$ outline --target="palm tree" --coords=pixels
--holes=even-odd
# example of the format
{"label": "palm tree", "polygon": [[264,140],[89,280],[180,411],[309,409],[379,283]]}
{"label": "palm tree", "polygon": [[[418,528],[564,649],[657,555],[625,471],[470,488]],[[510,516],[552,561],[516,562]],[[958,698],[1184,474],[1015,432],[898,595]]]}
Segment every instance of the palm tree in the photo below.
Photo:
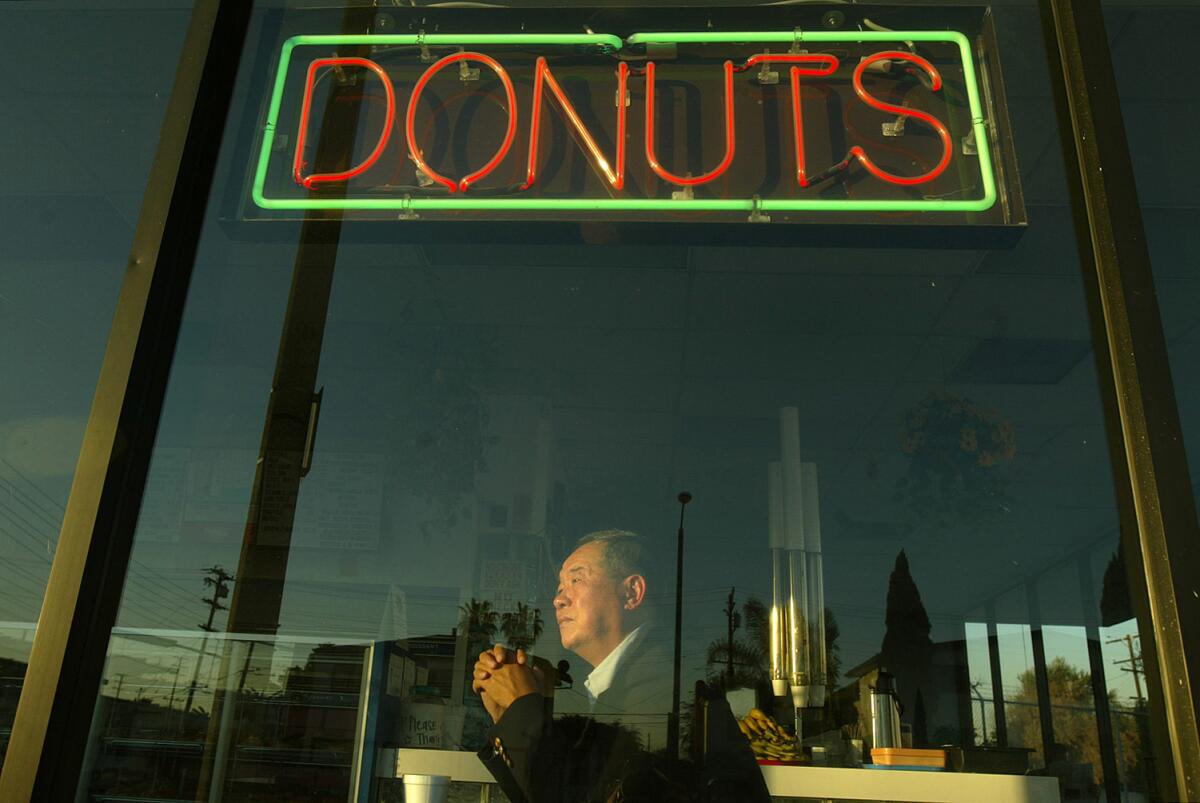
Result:
{"label": "palm tree", "polygon": [[[769,690],[770,622],[769,609],[764,602],[754,597],[748,597],[741,607],[746,635],[734,639],[732,650],[734,675],[732,687],[759,687]],[[840,658],[837,641],[839,634],[838,624],[832,612],[827,607],[825,611],[826,629],[826,685],[833,688],[840,673]],[[731,650],[727,639],[716,639],[708,647],[706,658],[709,669],[710,682],[715,682],[723,687],[726,682],[725,671]]]}
{"label": "palm tree", "polygon": [[460,627],[466,631],[469,640],[473,643],[480,642],[491,643],[494,639],[498,629],[499,613],[492,608],[490,601],[472,598],[467,604],[460,606]]}
{"label": "palm tree", "polygon": [[[751,596],[742,605],[743,620],[745,624],[745,637],[735,638],[732,643],[725,639],[716,639],[708,647],[706,657],[711,681],[724,688],[769,686],[768,676],[770,632],[769,614],[763,602]],[[726,669],[732,656],[733,676],[729,677]]]}
{"label": "palm tree", "polygon": [[[724,688],[756,687],[765,683],[767,676],[766,667],[760,650],[747,639],[734,639],[731,651],[729,642],[725,639],[716,639],[707,648],[706,660],[709,667],[710,682]],[[732,651],[733,675],[731,680],[728,675],[726,668]]]}
{"label": "palm tree", "polygon": [[527,604],[517,602],[517,612],[507,612],[502,615],[500,628],[504,635],[508,646],[513,649],[519,649],[530,650],[542,633],[544,628],[544,622],[539,608],[531,609]]}

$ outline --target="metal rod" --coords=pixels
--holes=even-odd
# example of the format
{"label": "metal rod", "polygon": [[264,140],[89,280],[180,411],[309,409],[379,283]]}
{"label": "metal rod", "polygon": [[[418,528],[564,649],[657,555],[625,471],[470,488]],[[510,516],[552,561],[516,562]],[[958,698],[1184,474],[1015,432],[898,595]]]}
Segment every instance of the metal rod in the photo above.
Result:
{"label": "metal rod", "polygon": [[[986,619],[989,665],[993,702],[995,744],[1000,747],[1008,747],[1007,721],[1000,654],[998,629],[994,604],[989,603],[986,608]],[[983,740],[986,741],[986,731],[983,735]]]}
{"label": "metal rod", "polygon": [[668,727],[668,756],[678,758],[680,726],[681,668],[682,604],[683,574],[684,520],[686,506],[692,499],[692,495],[686,491],[681,491],[676,498],[680,504],[680,517],[677,535],[675,616],[674,635],[673,680],[672,712]]}
{"label": "metal rod", "polygon": [[1099,602],[1095,594],[1090,561],[1086,554],[1081,554],[1077,560],[1077,570],[1081,607],[1083,614],[1098,741],[1106,800],[1117,801],[1121,799],[1120,772],[1117,763],[1113,717],[1110,704],[1099,626]]}
{"label": "metal rod", "polygon": [[1035,683],[1044,763],[1048,769],[1056,753],[1054,733],[1052,699],[1050,688],[1038,589],[1035,580],[1026,586],[1031,650],[1034,666]]}

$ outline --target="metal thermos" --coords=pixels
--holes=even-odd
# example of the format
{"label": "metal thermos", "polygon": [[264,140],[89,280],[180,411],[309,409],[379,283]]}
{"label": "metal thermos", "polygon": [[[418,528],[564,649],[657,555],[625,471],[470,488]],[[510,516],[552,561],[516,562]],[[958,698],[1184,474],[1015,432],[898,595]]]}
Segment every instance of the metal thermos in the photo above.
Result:
{"label": "metal thermos", "polygon": [[894,677],[886,671],[880,671],[876,686],[871,689],[871,697],[872,748],[901,747],[901,707],[896,693]]}

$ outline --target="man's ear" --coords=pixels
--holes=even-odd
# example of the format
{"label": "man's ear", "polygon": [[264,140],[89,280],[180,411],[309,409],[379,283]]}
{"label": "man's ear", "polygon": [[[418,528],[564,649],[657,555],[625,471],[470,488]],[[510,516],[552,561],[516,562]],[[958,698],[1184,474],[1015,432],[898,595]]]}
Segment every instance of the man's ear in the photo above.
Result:
{"label": "man's ear", "polygon": [[647,588],[645,578],[641,575],[634,574],[626,578],[623,585],[624,601],[624,608],[627,610],[634,610],[641,606],[645,599]]}

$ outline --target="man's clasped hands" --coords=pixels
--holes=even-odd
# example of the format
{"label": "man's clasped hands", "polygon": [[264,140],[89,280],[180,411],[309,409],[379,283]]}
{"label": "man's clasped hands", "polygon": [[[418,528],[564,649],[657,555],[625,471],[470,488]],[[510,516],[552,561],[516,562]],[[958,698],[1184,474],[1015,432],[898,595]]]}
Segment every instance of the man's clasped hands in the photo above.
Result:
{"label": "man's clasped hands", "polygon": [[514,701],[532,693],[540,696],[543,685],[542,671],[532,665],[532,660],[523,649],[511,650],[502,645],[496,645],[490,649],[481,652],[474,668],[472,690],[480,695],[485,708],[494,722],[498,722]]}

